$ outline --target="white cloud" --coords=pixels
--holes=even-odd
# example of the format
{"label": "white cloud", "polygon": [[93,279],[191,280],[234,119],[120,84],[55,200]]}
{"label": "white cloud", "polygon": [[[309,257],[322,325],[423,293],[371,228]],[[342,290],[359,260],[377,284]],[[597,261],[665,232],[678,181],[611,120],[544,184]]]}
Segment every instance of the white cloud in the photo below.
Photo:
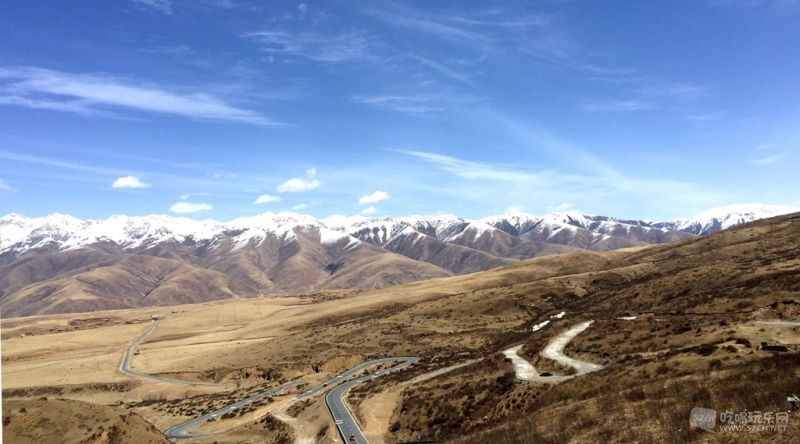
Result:
{"label": "white cloud", "polygon": [[170,207],[170,211],[181,214],[198,212],[201,211],[205,211],[213,209],[213,207],[211,204],[203,203],[195,203],[182,201],[174,204]]}
{"label": "white cloud", "polygon": [[373,205],[362,210],[361,213],[367,215],[371,215],[376,213],[377,211],[377,210]]}
{"label": "white cloud", "polygon": [[293,212],[294,211],[298,211],[303,210],[308,208],[308,205],[304,203],[300,203],[292,207]]}
{"label": "white cloud", "polygon": [[358,201],[359,204],[371,204],[379,202],[387,199],[390,197],[388,193],[384,191],[376,191],[371,194],[360,197]]}
{"label": "white cloud", "polygon": [[312,190],[319,187],[322,183],[315,179],[317,173],[315,169],[313,168],[306,171],[306,179],[298,178],[293,178],[284,182],[277,187],[277,191],[280,193],[289,192],[304,192]]}
{"label": "white cloud", "polygon": [[273,196],[268,194],[264,194],[260,196],[254,201],[254,204],[264,204],[274,202],[278,202],[282,199],[278,196]]}
{"label": "white cloud", "polygon": [[277,187],[277,191],[281,193],[288,192],[302,192],[309,191],[316,188],[320,186],[320,182],[314,179],[309,180],[298,178],[292,178],[281,184]]}
{"label": "white cloud", "polygon": [[200,91],[178,92],[147,84],[121,79],[104,74],[77,74],[32,67],[0,68],[0,104],[75,113],[87,115],[102,115],[115,110],[123,109],[145,112],[168,114],[197,119],[239,122],[243,123],[273,125],[277,124],[255,111],[236,107],[210,94]]}
{"label": "white cloud", "polygon": [[112,188],[124,188],[131,189],[146,188],[150,187],[150,184],[143,182],[138,178],[133,176],[124,176],[116,179],[112,184]]}
{"label": "white cloud", "polygon": [[156,10],[165,14],[172,14],[172,0],[132,0],[137,4],[144,8]]}

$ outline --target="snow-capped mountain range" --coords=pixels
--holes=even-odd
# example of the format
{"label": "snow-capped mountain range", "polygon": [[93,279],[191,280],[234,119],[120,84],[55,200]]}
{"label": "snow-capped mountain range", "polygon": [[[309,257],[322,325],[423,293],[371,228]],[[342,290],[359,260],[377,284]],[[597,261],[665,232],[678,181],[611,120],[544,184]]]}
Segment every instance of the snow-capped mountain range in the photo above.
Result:
{"label": "snow-capped mountain range", "polygon": [[18,255],[32,249],[54,246],[59,250],[77,249],[98,243],[112,243],[124,249],[136,249],[166,242],[186,242],[218,244],[221,239],[230,238],[235,244],[234,249],[243,247],[252,241],[259,242],[271,236],[290,242],[296,237],[295,229],[317,229],[322,244],[335,243],[342,239],[357,242],[363,241],[378,245],[389,243],[402,236],[419,238],[427,236],[446,242],[455,242],[468,236],[476,239],[488,233],[499,232],[514,236],[532,233],[545,234],[544,241],[554,240],[561,232],[576,233],[579,228],[594,233],[590,242],[595,243],[635,228],[643,231],[678,232],[694,235],[705,235],[751,221],[800,211],[798,207],[751,204],[740,204],[705,211],[692,217],[662,222],[617,219],[612,217],[586,215],[575,211],[560,212],[541,217],[523,213],[513,213],[472,220],[451,216],[419,216],[370,218],[359,216],[334,216],[320,219],[296,213],[269,213],[222,222],[160,215],[130,217],[117,215],[101,220],[83,220],[57,213],[34,219],[12,213],[0,218],[0,255],[10,253]]}
{"label": "snow-capped mountain range", "polygon": [[486,270],[533,257],[579,250],[606,251],[620,248],[669,242],[711,233],[753,220],[800,211],[788,206],[739,205],[706,211],[690,218],[655,222],[586,215],[572,211],[541,216],[516,213],[471,220],[452,216],[421,216],[370,218],[358,216],[334,216],[321,219],[294,213],[269,213],[222,222],[159,215],[138,217],[116,216],[101,220],[82,220],[57,213],[36,219],[13,214],[0,218],[0,309],[4,317],[195,302],[227,298],[306,293],[328,289],[365,289]]}

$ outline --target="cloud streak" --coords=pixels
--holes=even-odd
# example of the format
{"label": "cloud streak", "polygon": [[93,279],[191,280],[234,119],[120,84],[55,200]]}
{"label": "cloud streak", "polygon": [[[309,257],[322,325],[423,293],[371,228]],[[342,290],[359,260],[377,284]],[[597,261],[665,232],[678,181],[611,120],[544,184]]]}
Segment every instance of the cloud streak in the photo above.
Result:
{"label": "cloud streak", "polygon": [[269,30],[245,34],[244,37],[259,43],[262,51],[272,55],[280,55],[288,57],[303,58],[318,62],[337,63],[361,60],[370,58],[370,41],[364,33],[355,31],[336,35],[327,35],[309,32],[293,33],[282,31]]}
{"label": "cloud streak", "polygon": [[151,9],[168,15],[172,13],[172,0],[131,0],[136,4],[145,9]]}
{"label": "cloud streak", "polygon": [[704,86],[683,82],[666,82],[650,81],[641,78],[630,81],[641,84],[638,88],[634,88],[632,92],[625,92],[626,98],[597,98],[586,100],[580,105],[580,109],[587,112],[604,113],[654,111],[666,109],[681,112],[688,119],[697,121],[712,120],[721,117],[721,113],[696,112],[692,111],[696,107],[698,102],[710,94]]}
{"label": "cloud streak", "polygon": [[762,165],[767,165],[776,163],[780,161],[786,157],[792,152],[789,151],[786,151],[779,153],[758,158],[747,161],[751,164]]}
{"label": "cloud streak", "polygon": [[355,102],[375,107],[384,108],[394,111],[411,115],[422,117],[432,116],[445,110],[446,108],[440,104],[442,99],[432,95],[398,95],[386,94],[388,95],[355,96],[351,100]]}
{"label": "cloud streak", "polygon": [[89,173],[112,176],[122,176],[126,173],[121,170],[99,166],[95,166],[55,159],[39,156],[15,153],[14,152],[0,151],[0,159],[17,162],[39,165]]}
{"label": "cloud streak", "polygon": [[542,175],[519,171],[509,166],[504,166],[468,161],[445,155],[430,152],[416,151],[400,151],[436,166],[443,171],[450,173],[462,178],[472,180],[486,180],[504,182],[527,182],[536,181],[540,179]]}
{"label": "cloud streak", "polygon": [[0,104],[67,112],[88,115],[102,115],[123,110],[150,113],[165,114],[200,120],[221,121],[263,125],[280,125],[257,112],[232,105],[206,92],[180,92],[167,90],[161,87],[137,83],[104,74],[78,74],[33,67],[0,68]]}

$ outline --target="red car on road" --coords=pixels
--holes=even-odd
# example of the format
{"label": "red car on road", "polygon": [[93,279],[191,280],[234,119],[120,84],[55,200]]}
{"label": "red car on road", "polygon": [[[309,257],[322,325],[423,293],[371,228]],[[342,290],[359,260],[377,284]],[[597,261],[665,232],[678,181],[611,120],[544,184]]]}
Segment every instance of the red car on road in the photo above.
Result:
{"label": "red car on road", "polygon": [[349,441],[355,442],[356,441],[356,437],[355,435],[351,433],[349,437]]}

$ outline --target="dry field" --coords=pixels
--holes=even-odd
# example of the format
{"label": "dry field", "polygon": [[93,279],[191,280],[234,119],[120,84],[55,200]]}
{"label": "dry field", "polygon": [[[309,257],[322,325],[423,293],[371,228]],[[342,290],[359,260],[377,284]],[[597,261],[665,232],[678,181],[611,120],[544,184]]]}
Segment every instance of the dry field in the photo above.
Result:
{"label": "dry field", "polygon": [[[569,253],[539,258],[488,272],[404,285],[381,290],[331,293],[306,297],[249,299],[147,309],[35,317],[4,320],[2,328],[3,397],[18,402],[39,401],[43,410],[54,398],[76,400],[136,413],[160,430],[298,376],[309,387],[372,356],[419,355],[424,361],[407,372],[386,376],[354,389],[350,400],[373,443],[409,440],[416,435],[457,442],[673,442],[790,441],[800,427],[800,419],[791,418],[788,432],[712,434],[688,427],[689,410],[695,406],[726,410],[775,411],[786,408],[785,394],[800,392],[799,330],[792,324],[760,323],[772,319],[800,320],[800,216],[788,216],[745,226],[701,239],[660,246],[607,253]],[[285,395],[205,426],[218,432],[207,442],[329,442],[335,435],[321,396],[300,403]],[[500,350],[514,344],[525,343],[522,352],[539,370],[563,374],[566,369],[538,354],[552,336],[570,326],[589,319],[597,321],[567,346],[566,354],[606,366],[600,371],[557,384],[520,383]],[[130,360],[134,369],[177,381],[157,382],[125,375],[117,371],[125,348],[152,324],[152,316],[164,317]],[[409,379],[474,358],[486,359],[432,378]],[[228,383],[238,388],[189,386],[180,381]],[[760,350],[761,342],[786,344],[788,352]],[[3,416],[13,424],[20,408],[4,406]],[[546,327],[531,334],[531,326],[550,319]],[[88,429],[71,443],[91,437]],[[550,317],[565,310],[561,320]]]}

